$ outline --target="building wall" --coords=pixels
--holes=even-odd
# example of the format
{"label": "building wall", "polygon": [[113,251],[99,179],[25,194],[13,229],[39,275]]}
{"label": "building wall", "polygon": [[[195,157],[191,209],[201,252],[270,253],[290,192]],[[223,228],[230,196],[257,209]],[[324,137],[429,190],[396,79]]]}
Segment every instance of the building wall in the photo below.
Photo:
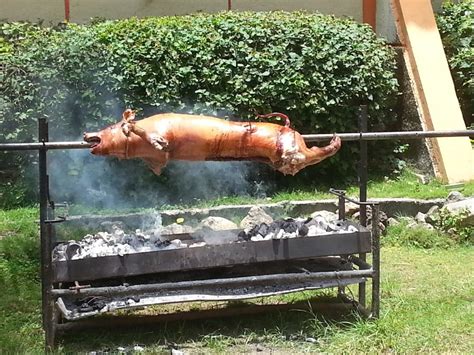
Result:
{"label": "building wall", "polygon": [[[135,16],[140,17],[181,15],[198,12],[217,12],[227,10],[229,0],[70,0],[70,22],[85,23],[94,17],[99,17],[109,19],[125,18]],[[316,11],[326,14],[351,17],[358,21],[362,21],[363,0],[230,0],[232,9],[236,11],[243,11],[247,10],[256,11],[284,10],[289,11],[299,10]],[[7,21],[13,21],[26,20],[35,22],[42,19],[45,24],[56,24],[64,20],[65,16],[64,5],[64,0],[0,0],[0,20]],[[377,33],[391,42],[396,42],[396,31],[391,6],[391,0],[377,0]],[[431,0],[435,9],[438,10],[443,0]]]}
{"label": "building wall", "polygon": [[[180,15],[198,12],[216,12],[228,9],[228,0],[70,0],[70,18],[71,22],[83,23],[87,22],[93,17],[100,17],[108,19],[125,18],[133,16],[139,17]],[[317,11],[327,14],[334,14],[338,16],[349,16],[359,21],[362,21],[362,11],[361,0],[235,0],[231,0],[232,9],[238,11],[250,10],[255,11],[285,10],[289,11],[298,10]],[[26,20],[33,21],[43,20],[47,24],[55,24],[64,20],[64,0],[0,0],[0,19],[10,21]]]}

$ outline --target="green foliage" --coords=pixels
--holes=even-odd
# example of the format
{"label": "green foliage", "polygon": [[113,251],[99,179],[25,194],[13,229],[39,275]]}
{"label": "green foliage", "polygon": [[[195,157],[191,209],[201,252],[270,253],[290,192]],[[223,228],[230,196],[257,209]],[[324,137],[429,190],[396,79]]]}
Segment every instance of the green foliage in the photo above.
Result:
{"label": "green foliage", "polygon": [[[78,139],[83,131],[96,129],[117,121],[124,108],[131,107],[140,111],[141,115],[168,111],[202,113],[237,119],[254,120],[256,112],[282,111],[290,115],[294,127],[303,133],[352,131],[357,129],[356,107],[360,102],[370,103],[370,130],[380,130],[393,123],[392,107],[396,98],[395,60],[393,51],[366,26],[350,20],[315,14],[278,12],[268,13],[227,13],[97,22],[89,25],[68,24],[54,29],[25,24],[4,24],[0,26],[0,44],[3,49],[2,84],[0,102],[0,141],[30,141],[35,139],[36,118],[45,116],[49,118],[52,139]],[[317,169],[319,176],[351,176],[354,170],[353,157],[357,148],[348,144],[340,153]],[[1,155],[0,160],[13,170],[31,163],[31,156]],[[144,171],[144,166],[136,166],[135,170]]]}
{"label": "green foliage", "polygon": [[448,248],[454,246],[457,242],[444,233],[436,230],[430,230],[421,226],[408,226],[408,221],[402,220],[400,225],[390,226],[387,231],[387,235],[382,238],[382,244],[386,246],[394,246],[413,247],[425,249],[440,248]]}
{"label": "green foliage", "polygon": [[454,213],[453,213],[448,210],[440,210],[439,215],[438,225],[439,229],[450,235],[451,237],[459,243],[469,245],[474,245],[474,227],[467,225],[463,224],[465,217],[469,215],[469,211],[466,210]]}
{"label": "green foliage", "polygon": [[440,32],[454,79],[457,93],[466,122],[468,126],[472,124],[472,115],[474,112],[474,1],[470,0],[462,0],[458,2],[447,1],[443,3],[442,12],[437,16],[437,21]]}
{"label": "green foliage", "polygon": [[30,279],[33,277],[39,281],[39,235],[38,225],[35,221],[38,217],[38,210],[35,208],[27,208],[8,211],[0,210],[0,285],[4,288],[6,283],[12,283],[15,285],[21,285],[23,277]]}

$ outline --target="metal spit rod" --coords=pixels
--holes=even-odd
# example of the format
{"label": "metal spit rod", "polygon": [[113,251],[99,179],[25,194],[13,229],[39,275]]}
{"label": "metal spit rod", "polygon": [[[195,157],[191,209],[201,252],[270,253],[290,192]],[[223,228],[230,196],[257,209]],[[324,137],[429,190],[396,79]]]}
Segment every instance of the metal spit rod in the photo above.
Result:
{"label": "metal spit rod", "polygon": [[[445,131],[419,131],[379,132],[339,133],[335,133],[340,137],[342,141],[360,141],[379,140],[402,139],[438,138],[447,137],[474,137],[474,130],[449,130]],[[0,143],[0,151],[29,150],[39,150],[46,149],[50,150],[71,149],[85,149],[90,148],[92,144],[80,141],[73,141],[69,142],[46,142],[24,143]],[[335,134],[307,134],[302,135],[306,142],[317,142],[330,140]]]}

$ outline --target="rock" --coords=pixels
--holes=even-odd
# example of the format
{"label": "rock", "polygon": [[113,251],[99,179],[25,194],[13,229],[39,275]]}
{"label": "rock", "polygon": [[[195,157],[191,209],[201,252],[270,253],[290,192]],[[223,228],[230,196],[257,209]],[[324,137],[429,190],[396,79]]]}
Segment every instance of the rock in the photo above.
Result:
{"label": "rock", "polygon": [[420,224],[419,225],[419,226],[425,229],[429,230],[433,230],[435,229],[434,226],[430,225],[432,224],[426,223],[422,223]]}
{"label": "rock", "polygon": [[415,217],[415,221],[421,224],[426,223],[425,217],[426,215],[424,213],[420,212],[419,211]]}
{"label": "rock", "polygon": [[262,207],[258,206],[253,206],[249,211],[246,217],[244,217],[242,221],[240,223],[240,228],[245,229],[245,230],[250,229],[257,225],[259,225],[262,223],[270,224],[273,222],[273,218],[265,212],[265,211]]}
{"label": "rock", "polygon": [[455,202],[447,203],[441,208],[440,212],[442,213],[446,211],[453,215],[460,215],[462,219],[459,223],[463,226],[474,226],[474,197]]}
{"label": "rock", "polygon": [[460,201],[464,199],[464,196],[461,192],[457,191],[452,191],[448,194],[447,198],[447,202],[455,202]]}
{"label": "rock", "polygon": [[305,340],[306,342],[315,343],[318,341],[316,339],[311,337],[307,337]]}
{"label": "rock", "polygon": [[345,205],[345,213],[346,217],[350,217],[351,216],[355,213],[359,211],[360,209],[359,205],[356,204],[352,202],[346,202]]}
{"label": "rock", "polygon": [[173,348],[171,350],[171,354],[174,355],[184,355],[184,352]]}
{"label": "rock", "polygon": [[258,344],[256,346],[256,351],[259,352],[260,352],[264,351],[264,347],[262,345]]}
{"label": "rock", "polygon": [[144,347],[137,345],[136,344],[133,348],[134,351],[140,352],[144,351]]}
{"label": "rock", "polygon": [[197,228],[197,229],[208,228],[214,231],[239,229],[238,228],[238,226],[233,222],[225,218],[212,216],[206,218],[200,222]]}
{"label": "rock", "polygon": [[400,222],[396,219],[392,217],[390,217],[389,219],[388,217],[387,224],[389,226],[395,226],[400,224]]}
{"label": "rock", "polygon": [[335,213],[329,211],[323,210],[319,211],[317,211],[313,213],[312,213],[310,217],[315,220],[318,216],[323,218],[328,222],[332,222],[337,220],[338,219],[338,215]]}
{"label": "rock", "polygon": [[439,219],[439,210],[440,210],[439,206],[435,205],[436,206],[431,207],[426,214],[425,219],[426,222],[431,224],[435,224]]}
{"label": "rock", "polygon": [[174,223],[169,225],[161,228],[161,234],[164,235],[181,234],[186,233],[191,233],[193,232],[193,228],[191,226],[179,224],[178,223]]}
{"label": "rock", "polygon": [[420,183],[425,185],[429,183],[429,178],[426,176],[422,174],[420,174],[414,173],[414,174],[418,179]]}

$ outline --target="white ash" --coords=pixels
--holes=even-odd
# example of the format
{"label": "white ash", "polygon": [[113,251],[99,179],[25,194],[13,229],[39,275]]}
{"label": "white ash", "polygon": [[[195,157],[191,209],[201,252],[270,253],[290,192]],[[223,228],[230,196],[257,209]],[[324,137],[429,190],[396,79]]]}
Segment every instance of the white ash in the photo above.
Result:
{"label": "white ash", "polygon": [[195,244],[193,241],[185,242],[179,239],[169,240],[163,237],[155,230],[149,231],[145,233],[138,229],[134,232],[128,233],[115,225],[110,232],[99,232],[93,235],[89,234],[79,241],[70,241],[66,243],[59,244],[53,251],[53,260],[58,261],[73,260],[113,255],[121,255],[135,253],[186,248]]}
{"label": "white ash", "polygon": [[79,241],[71,241],[60,244],[53,250],[53,260],[62,261],[116,255],[122,256],[126,254],[177,249],[202,247],[209,245],[251,241],[255,242],[274,239],[289,239],[308,236],[313,236],[338,233],[348,233],[357,232],[357,228],[351,224],[333,219],[333,216],[324,216],[324,214],[316,214],[311,218],[303,218],[276,220],[269,224],[261,223],[250,229],[244,230],[237,234],[234,230],[221,230],[217,231],[206,228],[202,228],[191,233],[192,239],[168,239],[160,233],[161,228],[153,228],[144,232],[138,229],[134,232],[126,232],[116,225],[109,225],[108,231],[99,232],[93,235],[89,234]]}

